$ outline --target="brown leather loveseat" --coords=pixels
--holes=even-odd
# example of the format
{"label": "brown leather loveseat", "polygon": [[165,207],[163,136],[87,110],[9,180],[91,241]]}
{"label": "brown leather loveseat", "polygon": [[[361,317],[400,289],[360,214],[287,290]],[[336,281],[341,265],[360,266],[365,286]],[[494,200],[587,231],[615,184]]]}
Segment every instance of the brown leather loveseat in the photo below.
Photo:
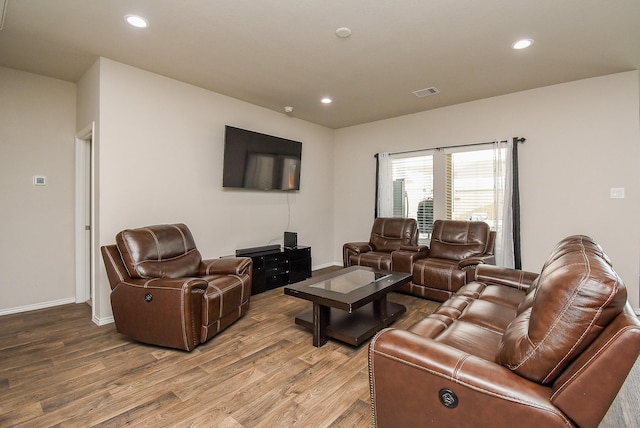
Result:
{"label": "brown leather loveseat", "polygon": [[599,245],[586,236],[571,236],[561,241],[553,251],[539,274],[487,265],[478,265],[474,281],[464,286],[433,313],[406,330],[388,329],[377,334],[369,344],[369,369],[374,427],[464,427],[596,427],[603,418],[640,353],[640,323],[627,300],[626,289]]}
{"label": "brown leather loveseat", "polygon": [[117,331],[141,342],[190,351],[199,344],[207,341],[248,312],[251,292],[252,259],[243,257],[202,260],[191,233],[185,224],[171,224],[124,230],[116,235],[116,245],[109,245],[101,248],[111,288],[111,303]]}

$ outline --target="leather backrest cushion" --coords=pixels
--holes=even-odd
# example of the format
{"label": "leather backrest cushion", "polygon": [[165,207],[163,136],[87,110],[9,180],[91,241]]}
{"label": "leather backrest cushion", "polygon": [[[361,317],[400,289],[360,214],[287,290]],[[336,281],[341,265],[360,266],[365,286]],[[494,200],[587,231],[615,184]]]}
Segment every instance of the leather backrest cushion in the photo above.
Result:
{"label": "leather backrest cushion", "polygon": [[478,256],[485,253],[489,240],[490,227],[486,222],[474,221],[435,220],[431,239],[429,257],[440,258],[459,261],[472,256]]}
{"label": "leather backrest cushion", "polygon": [[171,225],[158,225],[135,229],[128,229],[121,232],[116,236],[116,243],[128,273],[133,278],[179,278],[197,275],[201,260],[201,256],[195,245],[192,235],[185,224],[173,224]]}
{"label": "leather backrest cushion", "polygon": [[562,248],[556,248],[538,278],[532,304],[518,315],[506,329],[500,345],[497,361],[526,378],[538,383],[549,384],[554,381],[566,366],[589,345],[606,326],[622,311],[627,299],[626,288],[602,251],[590,237],[578,236],[562,243]]}
{"label": "leather backrest cushion", "polygon": [[582,250],[592,252],[600,256],[607,264],[612,265],[610,260],[600,245],[591,238],[583,235],[572,235],[561,240],[552,251],[547,259],[543,268],[547,265],[555,261],[556,259],[564,254],[578,250]]}
{"label": "leather backrest cushion", "polygon": [[377,217],[374,221],[370,237],[370,242],[374,247],[376,251],[390,252],[397,250],[403,245],[416,245],[418,235],[417,220],[409,218],[389,218]]}

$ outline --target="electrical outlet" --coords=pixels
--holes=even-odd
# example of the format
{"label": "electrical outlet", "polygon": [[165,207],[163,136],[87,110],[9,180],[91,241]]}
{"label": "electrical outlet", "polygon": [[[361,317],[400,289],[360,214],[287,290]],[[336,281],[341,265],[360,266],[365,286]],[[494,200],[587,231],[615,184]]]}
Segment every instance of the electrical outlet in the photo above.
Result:
{"label": "electrical outlet", "polygon": [[620,199],[625,197],[625,189],[623,188],[611,188],[610,191],[610,198],[615,199]]}

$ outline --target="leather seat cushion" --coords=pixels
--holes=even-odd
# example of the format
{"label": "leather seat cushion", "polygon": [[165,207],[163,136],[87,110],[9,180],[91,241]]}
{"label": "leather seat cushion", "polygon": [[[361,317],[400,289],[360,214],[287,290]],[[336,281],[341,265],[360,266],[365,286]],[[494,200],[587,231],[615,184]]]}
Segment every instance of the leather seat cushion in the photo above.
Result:
{"label": "leather seat cushion", "polygon": [[525,297],[525,291],[510,287],[507,287],[499,285],[493,285],[480,282],[470,282],[459,289],[456,295],[463,296],[467,296],[476,299],[493,302],[507,307],[518,308]]}

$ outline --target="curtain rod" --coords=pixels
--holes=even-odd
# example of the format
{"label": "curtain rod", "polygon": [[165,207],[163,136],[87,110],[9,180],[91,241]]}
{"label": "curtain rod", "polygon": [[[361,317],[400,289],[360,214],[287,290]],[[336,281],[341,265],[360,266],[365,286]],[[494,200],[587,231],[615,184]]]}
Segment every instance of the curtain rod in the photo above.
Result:
{"label": "curtain rod", "polygon": [[[388,153],[391,155],[405,154],[425,151],[430,150],[438,150],[438,151],[446,149],[465,147],[470,147],[482,145],[488,145],[493,144],[497,141],[491,141],[489,142],[484,142],[446,146],[432,148],[409,150],[408,151],[392,152]],[[524,143],[527,139],[523,137],[514,137],[513,141],[517,143]],[[498,142],[505,143],[509,141],[508,140],[502,140]],[[374,156],[375,157],[379,156],[377,152]]]}

